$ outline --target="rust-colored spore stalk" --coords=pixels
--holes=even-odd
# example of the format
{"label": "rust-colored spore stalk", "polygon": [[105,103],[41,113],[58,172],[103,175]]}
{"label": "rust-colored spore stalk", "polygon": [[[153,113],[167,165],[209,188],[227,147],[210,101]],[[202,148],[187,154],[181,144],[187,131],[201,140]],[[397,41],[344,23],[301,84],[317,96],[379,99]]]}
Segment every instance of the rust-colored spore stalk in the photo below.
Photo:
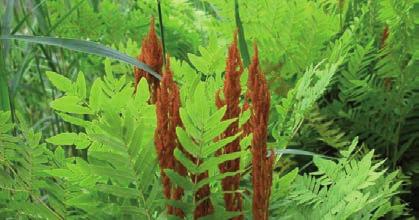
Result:
{"label": "rust-colored spore stalk", "polygon": [[[247,89],[243,106],[242,111],[243,112],[251,108],[252,93],[254,90],[254,85],[256,82],[258,73],[259,63],[257,51],[257,49],[256,48],[255,56],[252,61],[251,65],[249,67],[249,72],[247,84]],[[243,125],[242,129],[243,133],[243,137],[247,136],[248,135],[252,132],[252,127],[251,120],[249,120]]]}
{"label": "rust-colored spore stalk", "polygon": [[[161,171],[161,175],[165,198],[170,199],[179,200],[183,195],[183,189],[178,187],[173,187],[168,176],[164,173],[164,169],[172,169],[176,171],[181,175],[185,176],[187,172],[186,168],[182,166],[179,162],[175,160],[173,153],[175,148],[177,147],[181,148],[176,135],[176,127],[181,125],[181,122],[179,114],[180,101],[179,94],[179,90],[173,79],[173,74],[170,69],[170,63],[168,58],[160,87],[157,89],[156,104],[157,125],[154,139],[158,158]],[[180,209],[168,206],[168,214],[184,217],[184,212]]]}
{"label": "rust-colored spore stalk", "polygon": [[[237,45],[237,31],[234,35],[234,40],[232,44],[229,48],[224,85],[224,94],[225,100],[220,99],[219,92],[216,95],[216,103],[219,108],[225,105],[227,106],[226,112],[223,119],[227,119],[238,118],[241,111],[239,104],[241,91],[240,81],[240,77],[243,71],[243,67]],[[240,192],[234,192],[239,189],[240,179],[240,173],[233,176],[225,177],[222,181],[222,186],[224,193],[224,198],[227,211],[242,211],[242,198]],[[240,170],[240,159],[238,159],[227,161],[219,165],[220,173],[233,172]],[[218,154],[227,154],[240,151],[240,138],[237,139],[225,146]],[[233,122],[219,138],[223,138],[235,135],[239,132],[239,126],[238,121]],[[243,219],[242,215],[239,216],[232,219]]]}
{"label": "rust-colored spore stalk", "polygon": [[386,25],[385,27],[382,34],[380,41],[380,49],[384,48],[386,44],[388,38],[390,34],[389,29],[388,25],[387,27]]}
{"label": "rust-colored spore stalk", "polygon": [[[240,108],[240,97],[241,93],[240,78],[243,71],[243,67],[237,45],[237,33],[235,33],[233,42],[229,48],[223,92],[224,100],[220,96],[220,90],[216,95],[216,104],[218,108],[226,105],[226,112],[223,119],[237,119],[244,110],[250,109],[251,117],[244,127],[239,127],[238,121],[233,122],[218,138],[223,139],[237,134],[241,131],[246,134],[254,134],[251,145],[252,161],[252,171],[253,199],[252,203],[253,219],[262,220],[268,219],[269,198],[271,191],[273,166],[275,158],[273,153],[268,157],[267,141],[270,98],[266,80],[259,67],[258,53],[256,45],[253,59],[249,69],[249,76],[247,86],[246,100],[243,109]],[[170,62],[168,57],[165,70],[159,87],[158,81],[149,88],[156,88],[155,98],[157,121],[154,140],[160,168],[164,195],[166,199],[181,200],[185,190],[175,185],[165,173],[164,169],[171,169],[183,176],[188,176],[187,169],[174,157],[173,153],[176,148],[180,150],[188,157],[197,164],[201,163],[183,148],[177,138],[176,127],[183,127],[179,113],[180,103],[179,90],[173,79],[173,74],[170,69]],[[233,176],[224,177],[221,182],[224,194],[225,210],[235,212],[242,212],[242,196],[238,190],[240,186],[240,173]],[[194,212],[194,219],[207,216],[213,213],[214,209],[210,199],[210,185],[203,185],[194,196],[196,201],[200,201]],[[240,168],[240,158],[219,164],[220,173],[237,172]],[[242,135],[217,152],[217,155],[228,154],[240,151],[240,142]],[[144,54],[158,56],[159,49],[146,47],[150,41],[156,40],[158,36],[153,37],[154,28],[150,28],[148,40],[143,41]],[[167,205],[168,215],[174,215],[181,218],[185,218],[185,213],[180,209]],[[208,171],[195,175],[191,174],[190,177],[195,184],[204,179],[208,178]],[[142,77],[152,77],[143,72],[136,72],[136,86]],[[145,62],[154,68],[159,67],[160,63]],[[141,59],[157,61],[161,59],[153,59],[144,55]],[[243,214],[231,219],[238,220],[244,219]]]}
{"label": "rust-colored spore stalk", "polygon": [[268,219],[269,198],[271,191],[273,165],[275,157],[273,153],[267,158],[267,148],[268,124],[270,100],[270,95],[268,89],[266,80],[259,67],[258,51],[255,43],[254,48],[254,56],[250,67],[249,68],[248,89],[251,102],[251,116],[250,121],[253,138],[251,146],[252,158],[252,173],[253,195],[253,202],[252,206],[253,214],[253,219],[258,220],[264,220]]}
{"label": "rust-colored spore stalk", "polygon": [[[383,48],[387,47],[388,41],[388,39],[390,35],[390,30],[388,26],[386,25],[381,35],[380,43],[379,48],[381,49],[385,49]],[[386,90],[386,91],[390,91],[392,89],[393,85],[393,80],[395,80],[391,77],[385,77],[384,80],[384,86]],[[383,57],[381,58],[383,58],[387,55],[383,55]]]}
{"label": "rust-colored spore stalk", "polygon": [[[150,23],[150,27],[148,35],[143,39],[141,48],[141,52],[139,56],[138,55],[138,60],[148,65],[156,72],[160,74],[162,73],[163,59],[162,48],[162,44],[156,33],[155,28],[154,19],[152,16]],[[156,95],[157,89],[159,85],[159,80],[155,77],[143,70],[138,68],[134,68],[135,83],[134,81],[135,87],[135,93],[139,82],[142,78],[146,78],[147,82],[148,82],[151,96],[150,99],[150,103],[154,104],[156,101]]]}

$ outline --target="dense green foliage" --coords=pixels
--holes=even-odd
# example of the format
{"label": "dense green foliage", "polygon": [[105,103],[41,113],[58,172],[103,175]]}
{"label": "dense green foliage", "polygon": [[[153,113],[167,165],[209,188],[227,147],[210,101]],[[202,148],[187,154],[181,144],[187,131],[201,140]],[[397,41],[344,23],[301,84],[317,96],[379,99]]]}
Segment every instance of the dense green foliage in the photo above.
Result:
{"label": "dense green foliage", "polygon": [[[0,77],[0,219],[169,219],[165,211],[166,203],[181,208],[189,220],[199,203],[193,194],[204,185],[209,185],[215,213],[207,218],[227,219],[239,214],[225,209],[220,179],[240,173],[242,180],[240,184],[245,219],[252,219],[251,153],[249,149],[252,135],[241,138],[241,151],[220,156],[215,153],[236,138],[216,139],[235,120],[241,125],[249,121],[250,113],[244,110],[238,118],[222,121],[226,108],[217,109],[214,95],[223,85],[228,45],[236,28],[242,27],[239,37],[240,49],[245,64],[253,41],[258,43],[262,69],[267,78],[271,93],[268,145],[276,155],[269,215],[271,219],[412,219],[419,214],[419,92],[417,27],[418,23],[419,3],[414,0],[291,0],[287,1],[161,0],[163,25],[159,21],[156,1],[66,0],[28,1],[0,0],[1,34],[18,34],[72,38],[98,42],[134,57],[138,56],[142,38],[147,34],[150,16],[155,16],[159,35],[164,30],[164,47],[172,57],[171,67],[180,90],[182,127],[177,127],[176,134],[185,151],[176,149],[174,155],[192,176],[208,171],[208,176],[198,182],[167,169],[167,174],[173,183],[185,189],[185,196],[180,200],[167,200],[162,194],[161,177],[154,144],[156,121],[155,105],[150,104],[147,81],[142,80],[134,96],[133,67],[110,59],[43,45],[1,40]],[[236,158],[241,158],[240,170],[235,173],[220,173],[217,165]],[[248,71],[246,67],[241,79],[243,98],[246,93]]]}

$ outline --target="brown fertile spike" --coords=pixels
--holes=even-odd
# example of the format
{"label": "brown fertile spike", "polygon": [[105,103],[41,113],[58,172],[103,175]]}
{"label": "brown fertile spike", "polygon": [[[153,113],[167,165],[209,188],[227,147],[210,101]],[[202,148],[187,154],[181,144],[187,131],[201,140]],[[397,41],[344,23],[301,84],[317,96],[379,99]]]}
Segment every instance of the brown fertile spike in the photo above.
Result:
{"label": "brown fertile spike", "polygon": [[[229,47],[224,85],[224,91],[223,89],[225,100],[221,100],[217,92],[216,103],[219,108],[225,104],[227,107],[223,120],[227,119],[238,118],[241,111],[239,106],[241,90],[240,83],[240,77],[243,71],[243,67],[237,45],[237,30],[234,35],[233,43]],[[222,186],[224,193],[224,199],[227,211],[242,211],[242,201],[241,194],[235,191],[239,190],[240,178],[240,173],[233,176],[225,177],[222,181]],[[222,173],[239,171],[240,167],[240,159],[227,161],[219,165],[220,171]],[[240,151],[240,138],[237,139],[225,146],[223,150],[217,152],[218,155],[223,154],[227,154]],[[231,124],[221,136],[220,138],[223,138],[235,135],[239,132],[239,125],[237,120]],[[232,219],[243,219],[242,215],[239,216]]]}
{"label": "brown fertile spike", "polygon": [[[249,67],[249,72],[247,85],[247,89],[245,99],[245,103],[244,103],[242,111],[245,111],[250,108],[251,104],[251,97],[254,86],[256,82],[257,75],[259,71],[259,66],[258,51],[257,46],[255,41],[253,46],[254,50],[254,56],[253,56],[251,65]],[[243,136],[247,136],[251,131],[251,120],[250,120],[243,125]]]}
{"label": "brown fertile spike", "polygon": [[[386,47],[387,41],[390,34],[389,27],[386,25],[383,31],[380,41],[380,46],[379,44],[380,49],[384,49],[382,48]],[[387,91],[390,91],[392,87],[393,83],[393,81],[391,77],[385,77],[384,80],[384,86]]]}
{"label": "brown fertile spike", "polygon": [[387,26],[385,26],[385,27],[382,34],[380,42],[380,50],[382,47],[383,49],[385,45],[390,33],[389,31],[389,27]]}
{"label": "brown fertile spike", "polygon": [[[142,43],[140,57],[139,55],[138,60],[148,65],[156,72],[160,74],[162,73],[163,59],[162,48],[162,44],[156,33],[155,28],[154,21],[154,17],[152,17],[150,23],[150,27],[148,35],[143,39]],[[157,89],[159,85],[159,80],[145,71],[141,69],[135,68],[134,71],[135,80],[134,85],[135,83],[135,89],[134,93],[136,92],[139,81],[143,78],[146,78],[147,82],[148,82],[151,96],[150,99],[150,103],[154,104],[156,101],[156,95]]]}
{"label": "brown fertile spike", "polygon": [[248,88],[248,95],[250,99],[251,92],[253,89],[255,85],[257,79],[257,75],[260,74],[261,70],[260,72],[258,50],[256,42],[255,41],[253,46],[254,50],[254,56],[253,56],[251,65],[249,67],[249,75],[247,84]]}
{"label": "brown fertile spike", "polygon": [[270,157],[267,157],[267,148],[268,124],[270,100],[270,95],[267,86],[266,80],[260,69],[259,64],[257,48],[255,43],[255,54],[253,58],[252,63],[249,69],[248,89],[251,102],[251,109],[252,113],[250,121],[251,125],[251,130],[253,134],[253,138],[251,146],[252,158],[252,173],[253,195],[253,219],[258,220],[264,220],[268,219],[269,198],[271,191],[273,165],[275,157],[272,152]]}
{"label": "brown fertile spike", "polygon": [[[179,100],[179,91],[173,79],[173,75],[170,69],[170,63],[168,58],[160,87],[158,88],[156,98],[156,106],[157,124],[154,139],[159,162],[165,199],[173,199],[177,200],[181,198],[184,190],[178,187],[173,187],[168,177],[164,172],[165,169],[173,169],[182,175],[186,175],[186,169],[175,160],[173,153],[175,148],[179,146],[176,134],[176,127],[181,125],[179,114],[180,101]],[[179,217],[184,217],[183,211],[177,208],[167,206],[168,214],[175,215]]]}

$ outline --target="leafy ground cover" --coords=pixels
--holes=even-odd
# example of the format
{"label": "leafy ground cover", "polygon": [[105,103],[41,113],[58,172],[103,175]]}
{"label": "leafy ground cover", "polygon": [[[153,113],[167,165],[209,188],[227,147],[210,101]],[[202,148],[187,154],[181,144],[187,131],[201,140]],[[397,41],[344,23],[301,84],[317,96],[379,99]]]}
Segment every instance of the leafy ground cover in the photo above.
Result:
{"label": "leafy ground cover", "polygon": [[339,0],[260,0],[256,1],[234,0],[144,0],[140,1],[92,0],[69,1],[65,0],[0,0],[0,46],[0,218],[5,219],[414,219],[418,215],[419,169],[419,92],[417,31],[419,2],[412,0]]}

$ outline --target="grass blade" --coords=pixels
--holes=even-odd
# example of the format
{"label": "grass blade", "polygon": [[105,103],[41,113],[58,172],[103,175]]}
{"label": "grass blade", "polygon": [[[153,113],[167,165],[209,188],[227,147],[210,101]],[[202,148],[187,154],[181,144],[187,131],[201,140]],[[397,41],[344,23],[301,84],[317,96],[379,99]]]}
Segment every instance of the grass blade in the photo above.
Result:
{"label": "grass blade", "polygon": [[[312,157],[316,156],[331,159],[335,159],[337,158],[327,156],[320,154],[315,153],[303,150],[295,149],[275,149],[274,151],[276,155],[281,155],[285,154],[294,155],[311,156]],[[270,156],[271,152],[269,150],[268,152],[268,156]]]}
{"label": "grass blade", "polygon": [[160,33],[162,42],[163,52],[163,61],[165,64],[166,54],[165,41],[164,34],[164,30],[162,14],[161,8],[161,4],[160,0],[157,0],[158,13],[159,19],[160,29]]}
{"label": "grass blade", "polygon": [[[34,48],[33,50],[31,46],[26,49],[25,55],[26,54],[22,65],[19,71],[12,80],[11,90],[10,94],[12,99],[16,95],[19,84],[24,73],[27,72],[30,63],[32,59],[32,54],[36,52],[38,48]],[[49,29],[47,33],[48,35],[51,33],[64,21],[77,9],[78,9],[85,0],[81,0],[74,6],[63,16],[50,28]],[[14,34],[21,26],[32,13],[35,10],[45,2],[45,0],[36,5],[36,6],[29,11],[17,26],[12,32],[11,34]]]}
{"label": "grass blade", "polygon": [[38,26],[40,30],[40,32],[44,34],[47,33],[48,27],[50,26],[48,14],[47,9],[48,11],[47,6],[44,7],[41,0],[34,0],[34,4],[39,5],[37,4],[42,4],[38,7],[34,8],[34,10],[33,12],[35,16],[38,23]]}
{"label": "grass blade", "polygon": [[18,72],[11,77],[11,88],[10,95],[11,99],[14,99],[15,95],[16,96],[19,86],[21,82],[22,76],[30,69],[31,65],[30,65],[32,61],[33,57],[33,50],[31,45],[29,45],[25,50],[25,55]]}
{"label": "grass blade", "polygon": [[64,21],[77,9],[78,9],[85,0],[82,0],[80,1],[74,6],[63,16],[48,30],[47,35],[49,35],[53,31]]}
{"label": "grass blade", "polygon": [[[42,5],[46,0],[43,0],[43,1],[39,3],[36,5],[26,13],[25,12],[25,11],[22,12],[26,15],[18,22],[18,23],[14,29],[12,30],[10,34],[12,35],[16,33],[26,21],[33,13],[36,9]],[[23,8],[21,9],[24,10]]]}
{"label": "grass blade", "polygon": [[99,12],[99,0],[89,0],[89,2],[92,7],[94,11],[95,12],[97,12],[95,13]]}
{"label": "grass blade", "polygon": [[149,73],[155,77],[160,80],[161,76],[150,68],[149,66],[139,61],[135,58],[127,55],[118,51],[100,44],[94,42],[65,38],[59,38],[39,36],[13,35],[0,35],[0,40],[20,40],[32,43],[36,43],[45,45],[56,46],[72,50],[96,55],[110,58],[118,60],[135,66]]}
{"label": "grass blade", "polygon": [[[6,60],[8,56],[9,50],[9,42],[5,42],[1,44],[0,65],[0,110],[7,111],[11,109],[9,92],[7,72],[6,65]],[[15,1],[13,0],[8,0],[7,3],[4,16],[2,19],[2,28],[1,33],[4,34],[9,34],[10,32],[10,24],[12,20],[13,14],[13,8]],[[12,115],[13,117],[13,112]]]}
{"label": "grass blade", "polygon": [[238,35],[239,47],[241,55],[242,55],[243,63],[245,67],[249,66],[250,62],[250,58],[248,49],[245,38],[243,25],[242,24],[239,13],[239,7],[238,0],[235,0],[235,16],[236,26],[238,30]]}
{"label": "grass blade", "polygon": [[[5,111],[11,110],[10,109],[10,104],[8,86],[6,74],[6,71],[4,65],[3,66],[4,61],[0,61],[2,64],[0,68],[0,110]],[[0,59],[4,60],[3,59],[3,56],[1,55],[0,54]]]}
{"label": "grass blade", "polygon": [[[2,35],[8,34],[10,33],[11,25],[13,14],[13,9],[15,1],[13,0],[8,0],[6,4],[6,7],[4,16],[2,20],[3,20],[1,34],[2,32]],[[9,48],[9,42],[6,42],[3,44],[2,51],[4,57],[2,57],[6,59]]]}

